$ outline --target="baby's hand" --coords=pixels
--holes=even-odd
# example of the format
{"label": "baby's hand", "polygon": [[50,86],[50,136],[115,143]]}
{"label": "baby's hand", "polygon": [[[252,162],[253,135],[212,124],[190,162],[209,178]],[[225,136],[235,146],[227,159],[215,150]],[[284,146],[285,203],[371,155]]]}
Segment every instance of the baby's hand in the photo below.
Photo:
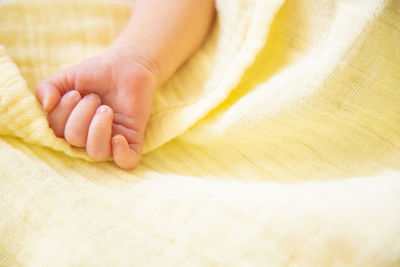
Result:
{"label": "baby's hand", "polygon": [[86,147],[86,151],[93,159],[100,160],[113,156],[114,160],[121,168],[128,169],[134,168],[140,161],[145,130],[150,114],[153,96],[156,85],[156,80],[150,64],[142,60],[135,60],[135,57],[119,52],[109,52],[102,55],[88,60],[80,64],[65,70],[50,77],[43,81],[37,86],[36,93],[45,110],[48,114],[48,119],[50,126],[58,137],[64,137],[69,144],[78,147]]}

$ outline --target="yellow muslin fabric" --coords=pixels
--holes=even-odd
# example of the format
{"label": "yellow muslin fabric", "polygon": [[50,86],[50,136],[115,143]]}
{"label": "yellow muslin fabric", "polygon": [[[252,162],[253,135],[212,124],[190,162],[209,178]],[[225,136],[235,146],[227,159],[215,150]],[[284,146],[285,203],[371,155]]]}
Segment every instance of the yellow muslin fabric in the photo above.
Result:
{"label": "yellow muslin fabric", "polygon": [[46,76],[104,51],[123,27],[130,14],[130,3],[111,1],[1,0],[0,8],[0,266],[400,266],[400,2],[396,0],[216,0],[218,19],[204,46],[156,93],[152,114],[146,134],[143,160],[137,169],[129,171],[120,170],[111,162],[92,162],[82,150],[71,148],[65,141],[54,136],[33,93],[37,83]]}

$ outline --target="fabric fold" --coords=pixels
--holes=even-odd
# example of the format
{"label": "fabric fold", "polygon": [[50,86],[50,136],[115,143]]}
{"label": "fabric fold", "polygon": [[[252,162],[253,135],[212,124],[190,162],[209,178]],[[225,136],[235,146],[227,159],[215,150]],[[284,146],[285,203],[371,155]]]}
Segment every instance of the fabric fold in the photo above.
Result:
{"label": "fabric fold", "polygon": [[63,139],[55,137],[34,94],[35,85],[48,75],[103,52],[124,26],[131,9],[127,2],[91,0],[84,1],[22,0],[0,0],[0,266],[307,266],[400,266],[400,63],[400,6],[397,0],[354,1],[350,0],[216,0],[218,19],[204,46],[156,93],[151,119],[145,141],[145,154],[136,170],[124,171],[111,162],[92,162],[83,150],[71,148]]}

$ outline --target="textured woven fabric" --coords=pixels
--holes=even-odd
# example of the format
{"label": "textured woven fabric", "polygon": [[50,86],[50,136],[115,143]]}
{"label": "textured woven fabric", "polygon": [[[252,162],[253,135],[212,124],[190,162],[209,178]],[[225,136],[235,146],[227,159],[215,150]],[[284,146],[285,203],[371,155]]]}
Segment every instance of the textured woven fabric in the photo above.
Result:
{"label": "textured woven fabric", "polygon": [[155,94],[153,111],[146,134],[143,160],[137,169],[128,172],[117,168],[112,162],[92,162],[83,150],[71,148],[65,141],[54,136],[33,93],[36,84],[46,76],[105,50],[129,17],[130,7],[127,3],[102,1],[2,0],[0,7],[0,266],[350,266],[400,266],[400,1],[391,0],[217,0],[218,19],[204,46]]}

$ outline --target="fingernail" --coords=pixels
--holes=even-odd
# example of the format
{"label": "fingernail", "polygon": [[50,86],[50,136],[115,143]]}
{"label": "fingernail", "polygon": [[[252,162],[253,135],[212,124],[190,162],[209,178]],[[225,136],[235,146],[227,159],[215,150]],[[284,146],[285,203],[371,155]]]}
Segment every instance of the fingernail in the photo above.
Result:
{"label": "fingernail", "polygon": [[45,97],[42,102],[43,107],[46,108],[48,102],[48,98],[46,97]]}
{"label": "fingernail", "polygon": [[105,105],[103,105],[101,106],[96,110],[100,113],[105,113],[109,111],[109,107]]}
{"label": "fingernail", "polygon": [[117,138],[113,138],[112,141],[112,142],[114,146],[119,144],[119,142]]}
{"label": "fingernail", "polygon": [[112,139],[113,143],[116,145],[117,145],[121,143],[121,141],[120,137],[116,136],[115,135]]}
{"label": "fingernail", "polygon": [[87,97],[91,99],[99,99],[99,96],[95,94],[90,94],[85,97]]}
{"label": "fingernail", "polygon": [[70,91],[69,93],[69,97],[73,98],[74,99],[80,98],[79,97],[80,95],[77,91],[73,90],[75,91]]}

